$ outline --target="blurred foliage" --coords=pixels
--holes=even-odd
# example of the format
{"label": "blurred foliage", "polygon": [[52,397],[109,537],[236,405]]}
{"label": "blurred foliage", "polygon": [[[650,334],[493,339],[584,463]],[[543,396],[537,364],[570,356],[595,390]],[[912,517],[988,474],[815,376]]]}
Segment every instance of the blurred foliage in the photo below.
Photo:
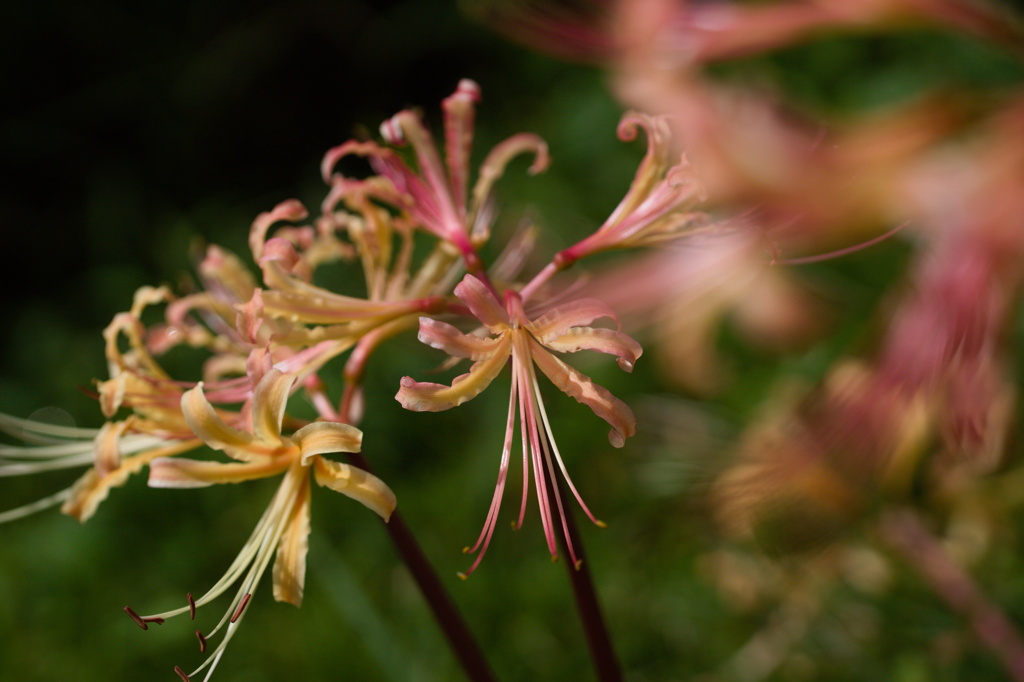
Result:
{"label": "blurred foliage", "polygon": [[[511,45],[446,2],[434,0],[96,4],[41,0],[8,9],[1,54],[7,103],[0,125],[1,188],[8,296],[0,314],[0,411],[97,427],[103,420],[87,392],[94,378],[105,376],[101,330],[143,284],[186,286],[198,243],[216,241],[242,254],[251,218],[289,196],[315,206],[322,196],[317,164],[324,150],[354,135],[373,135],[378,123],[403,106],[421,105],[429,120],[460,77],[474,78],[483,88],[477,151],[522,129],[538,133],[550,143],[554,164],[544,176],[531,179],[515,167],[504,184],[499,229],[512,230],[525,214],[542,225],[542,251],[551,252],[600,222],[625,190],[644,147],[615,139],[619,111],[598,69],[559,62]],[[870,342],[873,310],[906,266],[907,249],[895,239],[870,251],[800,270],[799,275],[828,296],[837,314],[829,336],[798,353],[776,358],[722,332],[738,381],[712,404],[679,395],[655,367],[641,363],[631,378],[593,365],[595,379],[638,408],[641,435],[622,451],[613,451],[584,409],[568,400],[550,400],[553,424],[578,486],[607,529],[582,528],[592,569],[627,677],[634,681],[745,679],[729,662],[760,633],[774,633],[778,667],[768,680],[1003,680],[999,664],[972,642],[966,627],[905,569],[861,538],[802,562],[776,561],[720,539],[702,493],[726,460],[727,445],[781,376],[820,381],[831,361]],[[150,491],[139,478],[116,492],[85,526],[51,511],[1,528],[5,548],[0,565],[0,629],[4,675],[19,680],[173,679],[172,667],[200,661],[189,623],[177,620],[143,633],[120,611],[125,604],[150,612],[178,605],[216,580],[235,555],[273,491],[266,482],[193,491]],[[496,476],[506,398],[497,390],[454,412],[406,414],[393,399],[399,377],[436,366],[440,355],[407,338],[369,366],[365,454],[398,495],[399,505],[503,680],[586,680],[590,667],[562,566],[548,562],[534,509],[519,534],[501,524],[483,567],[464,583],[455,577],[469,562],[459,550],[476,538]],[[222,682],[281,680],[459,680],[460,672],[415,587],[372,514],[340,496],[315,494],[308,589],[301,611],[260,596],[214,677]],[[912,35],[825,37],[809,46],[721,67],[722,78],[755,78],[785,89],[807,109],[835,112],[878,105],[956,81],[974,88],[1021,84],[1021,68],[976,42],[923,31]],[[975,569],[980,581],[1017,622],[1024,622],[1019,509],[1015,524]],[[74,479],[69,475],[0,481],[4,509],[41,497]],[[206,628],[219,613],[211,608],[195,625]]]}

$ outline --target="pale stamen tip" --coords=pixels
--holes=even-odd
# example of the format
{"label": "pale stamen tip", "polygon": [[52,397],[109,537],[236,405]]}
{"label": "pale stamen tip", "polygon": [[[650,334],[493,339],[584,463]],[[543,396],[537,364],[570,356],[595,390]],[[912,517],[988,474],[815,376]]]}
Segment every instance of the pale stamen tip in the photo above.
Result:
{"label": "pale stamen tip", "polygon": [[579,571],[583,563],[583,559],[577,559],[574,564],[574,570]]}
{"label": "pale stamen tip", "polygon": [[594,523],[597,527],[602,528],[606,528],[609,526],[603,521],[598,519],[594,519]]}
{"label": "pale stamen tip", "polygon": [[459,579],[464,581],[468,580],[469,576],[467,573],[462,572],[458,572],[457,575]]}

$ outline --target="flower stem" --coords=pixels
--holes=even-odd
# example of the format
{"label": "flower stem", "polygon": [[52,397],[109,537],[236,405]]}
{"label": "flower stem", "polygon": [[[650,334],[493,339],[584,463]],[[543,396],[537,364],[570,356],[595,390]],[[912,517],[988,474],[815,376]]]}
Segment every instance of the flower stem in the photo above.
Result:
{"label": "flower stem", "polygon": [[[480,648],[467,625],[411,531],[396,510],[384,525],[392,541],[429,605],[451,648],[470,682],[493,682],[497,679],[493,674]],[[351,463],[367,471],[372,471],[362,453],[348,453]]]}
{"label": "flower stem", "polygon": [[[569,561],[565,562],[573,592],[577,610],[587,643],[597,679],[601,682],[621,682],[622,678],[621,668],[615,653],[609,631],[605,622],[586,558],[583,544],[571,508],[564,511],[565,529],[578,561],[575,566]],[[550,480],[555,477],[546,477],[546,484],[549,489],[548,499],[555,505],[552,486],[558,485],[563,500],[567,497],[561,479]],[[571,556],[566,537],[562,534],[557,534],[560,547],[564,556]],[[558,508],[552,507],[552,514],[557,518]]]}
{"label": "flower stem", "polygon": [[884,538],[930,585],[935,592],[955,611],[964,617],[980,642],[991,650],[1000,660],[1012,679],[1020,682],[1024,681],[1024,641],[1012,622],[999,608],[985,596],[967,572],[954,562],[940,542],[926,527],[917,513],[909,509],[900,509],[886,513],[881,519],[881,530]]}

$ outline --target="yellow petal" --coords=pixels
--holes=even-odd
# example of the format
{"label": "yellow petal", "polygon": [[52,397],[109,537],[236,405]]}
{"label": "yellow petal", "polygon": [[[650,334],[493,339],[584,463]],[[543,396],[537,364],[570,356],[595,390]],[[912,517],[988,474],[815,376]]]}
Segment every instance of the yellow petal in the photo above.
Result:
{"label": "yellow petal", "polygon": [[252,416],[253,434],[256,440],[262,443],[277,445],[281,442],[281,425],[284,415],[290,390],[296,379],[295,375],[286,374],[276,369],[270,369],[259,382],[254,391],[252,407]]}
{"label": "yellow petal", "polygon": [[273,571],[273,592],[275,600],[287,602],[300,607],[303,599],[308,538],[310,531],[309,477],[304,468],[292,469],[293,474],[303,477],[288,519],[287,525],[279,541]]}
{"label": "yellow petal", "polygon": [[132,472],[126,468],[121,468],[102,476],[97,473],[95,469],[90,468],[74,483],[69,499],[62,504],[61,512],[82,522],[86,521],[94,514],[100,503],[106,499],[111,489],[123,485]]}
{"label": "yellow petal", "polygon": [[300,449],[302,464],[307,466],[311,457],[322,454],[341,452],[359,452],[361,448],[362,432],[354,426],[333,422],[315,422],[305,426],[297,431],[291,438]]}
{"label": "yellow petal", "polygon": [[530,338],[530,351],[534,362],[556,387],[564,393],[590,408],[597,415],[614,428],[609,434],[609,441],[615,447],[622,447],[626,438],[635,435],[636,418],[630,408],[606,389],[596,384],[588,377],[545,350],[538,342]]}
{"label": "yellow petal", "polygon": [[106,422],[101,428],[94,441],[95,467],[98,475],[102,477],[118,468],[121,463],[120,441],[126,429],[130,424],[130,419],[118,422]]}
{"label": "yellow petal", "polygon": [[407,376],[402,379],[396,398],[405,408],[414,411],[443,411],[461,404],[473,398],[483,391],[503,368],[511,352],[511,335],[507,333],[498,337],[499,341],[492,355],[484,358],[472,365],[468,373],[455,378],[451,386],[427,382],[417,382]]}
{"label": "yellow petal", "polygon": [[235,483],[272,476],[283,471],[290,463],[288,458],[283,457],[268,461],[240,463],[224,463],[175,457],[175,458],[162,457],[151,461],[148,485],[155,488],[194,488],[223,483]]}
{"label": "yellow petal", "polygon": [[205,397],[201,381],[196,387],[184,393],[181,399],[181,407],[185,420],[192,431],[210,447],[219,450],[249,446],[254,439],[251,435],[227,425],[219,416],[213,407]]}
{"label": "yellow petal", "polygon": [[396,506],[396,497],[388,486],[376,476],[354,466],[318,457],[314,461],[314,472],[317,483],[346,495],[360,502],[387,521]]}

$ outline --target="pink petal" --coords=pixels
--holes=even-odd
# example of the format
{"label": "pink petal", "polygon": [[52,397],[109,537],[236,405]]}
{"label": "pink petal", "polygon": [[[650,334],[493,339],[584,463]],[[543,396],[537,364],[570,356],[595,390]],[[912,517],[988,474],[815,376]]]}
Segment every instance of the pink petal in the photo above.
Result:
{"label": "pink petal", "polygon": [[456,213],[460,216],[466,216],[465,201],[469,170],[469,158],[472,144],[474,125],[475,103],[480,100],[480,86],[469,79],[463,79],[459,83],[455,92],[441,103],[445,116],[444,124],[446,148],[446,160],[450,180],[451,194],[454,200]]}
{"label": "pink petal", "polygon": [[475,397],[484,390],[504,367],[511,352],[511,340],[507,335],[503,335],[492,355],[482,359],[474,364],[467,373],[455,378],[451,386],[433,383],[417,382],[409,377],[403,377],[396,399],[407,409],[415,411],[443,411],[461,404]]}
{"label": "pink petal", "polygon": [[262,258],[264,243],[266,239],[266,235],[273,224],[284,221],[295,222],[305,219],[308,215],[308,211],[299,201],[292,199],[279,203],[272,211],[262,213],[255,219],[250,230],[249,239],[249,244],[254,259],[258,262]]}
{"label": "pink petal", "polygon": [[532,357],[535,363],[557,388],[579,402],[586,405],[599,417],[605,420],[613,429],[609,434],[609,441],[615,447],[622,447],[626,438],[635,434],[635,416],[630,408],[604,388],[592,382],[589,378],[546,351],[536,340],[530,339]]}
{"label": "pink petal", "polygon": [[500,340],[496,338],[482,337],[463,333],[452,325],[431,318],[421,317],[418,338],[421,342],[459,358],[466,358],[476,361],[493,354]]}
{"label": "pink petal", "polygon": [[494,294],[482,281],[470,274],[466,274],[463,279],[454,289],[455,295],[467,305],[474,317],[487,327],[493,332],[499,332],[509,327],[509,318],[506,311]]}
{"label": "pink petal", "polygon": [[561,335],[541,340],[545,347],[560,352],[574,352],[585,349],[592,350],[617,356],[617,363],[622,370],[631,372],[636,361],[642,353],[642,348],[639,343],[623,332],[603,328],[575,327]]}
{"label": "pink petal", "polygon": [[560,336],[573,327],[588,325],[601,318],[609,318],[619,325],[619,320],[614,310],[602,301],[591,298],[579,299],[554,307],[526,325],[530,332],[544,343],[548,337]]}
{"label": "pink petal", "polygon": [[478,179],[473,190],[473,205],[477,211],[489,198],[493,185],[504,173],[509,162],[518,155],[533,152],[535,159],[527,171],[532,175],[542,172],[549,166],[550,159],[546,142],[538,136],[530,133],[522,133],[513,136],[496,145],[489,153],[480,167]]}

